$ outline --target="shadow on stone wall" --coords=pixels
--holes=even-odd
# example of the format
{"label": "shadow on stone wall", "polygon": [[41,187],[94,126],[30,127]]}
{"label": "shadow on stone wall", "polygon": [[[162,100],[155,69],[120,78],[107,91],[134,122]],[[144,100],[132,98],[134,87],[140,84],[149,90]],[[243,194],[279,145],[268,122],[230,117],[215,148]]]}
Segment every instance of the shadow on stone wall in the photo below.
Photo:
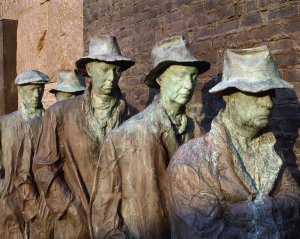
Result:
{"label": "shadow on stone wall", "polygon": [[211,123],[213,119],[217,116],[220,110],[225,106],[225,102],[223,101],[222,96],[220,93],[209,93],[209,90],[212,88],[221,81],[222,77],[221,73],[218,74],[218,75],[214,77],[205,84],[201,90],[202,106],[199,119],[200,123],[200,125],[206,132],[210,131],[211,127]]}
{"label": "shadow on stone wall", "polygon": [[300,144],[300,140],[298,130],[300,127],[300,113],[299,109],[300,105],[295,91],[291,89],[281,89],[276,91],[276,96],[273,107],[272,114],[269,125],[269,130],[275,135],[276,139],[275,150],[280,155],[284,162],[284,165],[290,167],[291,173],[296,180],[300,186],[300,173],[299,168]]}

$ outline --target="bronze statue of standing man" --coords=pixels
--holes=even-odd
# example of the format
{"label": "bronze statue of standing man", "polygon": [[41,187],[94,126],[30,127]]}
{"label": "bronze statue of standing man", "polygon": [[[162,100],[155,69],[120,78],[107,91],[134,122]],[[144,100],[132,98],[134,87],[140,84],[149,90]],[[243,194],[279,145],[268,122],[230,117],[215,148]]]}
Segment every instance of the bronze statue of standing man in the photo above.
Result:
{"label": "bronze statue of standing man", "polygon": [[292,88],[291,84],[282,80],[267,47],[263,46],[255,48],[225,50],[223,78],[210,92],[221,92],[226,105],[212,123],[210,132],[203,136],[190,141],[179,148],[175,154],[167,170],[168,180],[168,187],[170,192],[169,203],[172,225],[172,238],[178,238],[229,239],[235,238],[242,239],[277,239],[300,238],[299,224],[300,188],[291,174],[292,167],[284,163],[274,150],[275,138],[272,133],[262,131],[268,124],[273,104],[272,99],[275,89],[282,88]]}
{"label": "bronze statue of standing man", "polygon": [[50,93],[54,94],[57,101],[65,100],[73,98],[84,93],[85,87],[85,77],[79,75],[77,71],[71,70],[59,70],[57,74],[57,85],[49,91]]}
{"label": "bronze statue of standing man", "polygon": [[44,231],[47,235],[49,224],[41,219],[41,213],[47,214],[47,209],[43,200],[39,198],[33,175],[31,170],[32,160],[36,147],[36,143],[39,129],[41,124],[41,120],[44,110],[42,104],[42,98],[44,90],[44,86],[49,80],[48,76],[36,70],[28,70],[18,75],[15,81],[18,88],[18,92],[21,97],[21,102],[19,110],[7,115],[0,117],[1,145],[1,154],[0,158],[2,166],[1,178],[0,207],[1,214],[0,221],[0,238],[8,239],[13,238],[43,238],[45,236]]}
{"label": "bronze statue of standing man", "polygon": [[150,239],[169,238],[169,231],[168,214],[164,194],[164,175],[170,159],[180,144],[193,137],[196,125],[193,120],[186,115],[185,106],[192,97],[198,75],[209,69],[209,64],[196,58],[189,50],[183,37],[172,37],[162,41],[153,48],[152,53],[154,67],[147,76],[145,81],[148,86],[160,88],[160,94],[147,108],[127,121],[120,127],[109,134],[104,143],[99,160],[91,202],[91,223],[93,238],[146,238]]}
{"label": "bronze statue of standing man", "polygon": [[78,60],[76,64],[82,74],[90,77],[90,82],[84,94],[68,100],[58,102],[49,108],[45,113],[37,150],[33,165],[34,172],[38,186],[44,194],[48,206],[55,219],[54,238],[73,239],[80,239],[89,238],[89,233],[87,221],[89,201],[97,162],[103,139],[107,132],[119,126],[127,117],[126,103],[122,98],[118,83],[122,72],[128,69],[134,64],[132,60],[121,55],[116,39],[109,36],[101,36],[90,39],[89,55]]}

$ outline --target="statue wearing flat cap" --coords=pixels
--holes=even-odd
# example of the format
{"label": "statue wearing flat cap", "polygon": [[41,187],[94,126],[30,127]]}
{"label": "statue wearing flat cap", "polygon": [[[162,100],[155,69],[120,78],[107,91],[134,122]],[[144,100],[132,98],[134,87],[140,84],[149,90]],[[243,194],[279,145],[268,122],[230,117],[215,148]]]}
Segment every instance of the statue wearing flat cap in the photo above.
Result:
{"label": "statue wearing flat cap", "polygon": [[77,71],[69,70],[59,70],[57,74],[57,85],[49,91],[50,93],[54,94],[57,101],[65,100],[73,98],[76,96],[83,94],[85,89],[85,78],[77,73]]}
{"label": "statue wearing flat cap", "polygon": [[91,225],[94,238],[170,238],[168,216],[164,195],[164,175],[170,158],[179,145],[191,138],[195,129],[195,124],[185,113],[185,104],[191,99],[198,74],[205,72],[209,69],[209,63],[197,59],[188,49],[184,37],[173,37],[164,40],[156,45],[151,52],[154,63],[154,67],[146,77],[145,82],[148,86],[160,88],[160,94],[147,108],[127,121],[121,126],[110,133],[105,140],[99,159],[93,192],[91,199]]}
{"label": "statue wearing flat cap", "polygon": [[75,239],[89,238],[89,233],[87,221],[89,202],[97,162],[103,139],[107,132],[119,126],[127,117],[127,108],[125,102],[122,98],[118,83],[121,73],[129,68],[134,64],[132,60],[121,55],[116,39],[109,36],[93,37],[90,42],[89,55],[81,58],[76,63],[78,70],[85,76],[90,76],[90,82],[84,94],[68,100],[59,101],[46,110],[42,126],[37,152],[34,158],[33,168],[37,184],[44,194],[48,206],[55,219],[54,238]]}
{"label": "statue wearing flat cap", "polygon": [[291,174],[292,169],[284,163],[274,150],[275,138],[271,132],[261,132],[267,126],[273,103],[272,99],[275,89],[282,88],[293,88],[290,84],[282,80],[267,47],[263,46],[258,48],[225,50],[223,76],[222,81],[210,90],[211,93],[221,92],[226,105],[212,123],[210,132],[181,146],[173,157],[167,171],[167,177],[169,193],[168,201],[171,215],[172,233],[172,238],[247,239],[275,239],[300,238],[299,221],[300,194],[299,187]]}
{"label": "statue wearing flat cap", "polygon": [[1,212],[0,223],[0,238],[8,239],[13,238],[43,238],[47,235],[49,223],[40,216],[48,213],[45,203],[42,199],[38,197],[38,192],[36,187],[31,169],[32,159],[36,148],[38,133],[41,123],[41,118],[44,111],[41,102],[44,90],[44,86],[50,79],[44,74],[35,70],[28,70],[18,75],[15,82],[18,88],[18,92],[22,99],[19,110],[7,115],[0,117],[1,145],[1,163],[3,166],[1,174],[1,191],[0,208]]}

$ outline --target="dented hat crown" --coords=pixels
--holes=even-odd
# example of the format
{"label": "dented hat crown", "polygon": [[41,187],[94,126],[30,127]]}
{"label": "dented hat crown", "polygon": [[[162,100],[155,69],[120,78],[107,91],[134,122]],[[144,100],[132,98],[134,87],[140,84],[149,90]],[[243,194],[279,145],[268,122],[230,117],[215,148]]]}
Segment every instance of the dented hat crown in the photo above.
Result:
{"label": "dented hat crown", "polygon": [[265,45],[260,47],[251,48],[245,49],[227,49],[225,52],[224,61],[223,74],[221,82],[208,91],[212,93],[222,91],[229,88],[236,88],[242,91],[254,93],[265,91],[273,89],[284,88],[294,88],[291,84],[281,79],[279,72],[271,55],[267,47]]}

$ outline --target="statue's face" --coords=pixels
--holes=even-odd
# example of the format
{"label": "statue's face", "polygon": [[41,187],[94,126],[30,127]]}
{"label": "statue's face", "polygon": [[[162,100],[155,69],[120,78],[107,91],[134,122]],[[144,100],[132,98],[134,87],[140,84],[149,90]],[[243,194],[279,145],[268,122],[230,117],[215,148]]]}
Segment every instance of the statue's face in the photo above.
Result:
{"label": "statue's face", "polygon": [[22,99],[22,101],[26,108],[32,109],[36,108],[40,108],[42,105],[42,99],[44,91],[44,85],[42,84],[29,84],[25,85],[19,85],[18,88],[18,92],[19,92]]}
{"label": "statue's face", "polygon": [[266,127],[268,123],[272,108],[273,104],[271,96],[271,92],[255,93],[236,92],[230,95],[228,99],[230,103],[230,107],[235,107],[230,111],[234,113],[234,117],[237,117],[237,120],[241,125],[257,129],[261,129]]}
{"label": "statue's face", "polygon": [[72,93],[62,92],[59,91],[55,93],[55,97],[57,101],[60,101],[70,99],[75,97],[75,94]]}
{"label": "statue's face", "polygon": [[198,73],[197,67],[177,65],[172,65],[166,69],[162,75],[156,80],[160,86],[160,91],[163,98],[168,98],[172,102],[176,103],[180,105],[184,105],[189,102],[192,96],[194,91]]}
{"label": "statue's face", "polygon": [[86,65],[86,69],[89,76],[91,77],[92,81],[92,86],[97,93],[106,95],[110,95],[118,85],[118,82],[120,78],[121,73],[120,72],[120,67],[116,65],[103,62],[91,62]]}

